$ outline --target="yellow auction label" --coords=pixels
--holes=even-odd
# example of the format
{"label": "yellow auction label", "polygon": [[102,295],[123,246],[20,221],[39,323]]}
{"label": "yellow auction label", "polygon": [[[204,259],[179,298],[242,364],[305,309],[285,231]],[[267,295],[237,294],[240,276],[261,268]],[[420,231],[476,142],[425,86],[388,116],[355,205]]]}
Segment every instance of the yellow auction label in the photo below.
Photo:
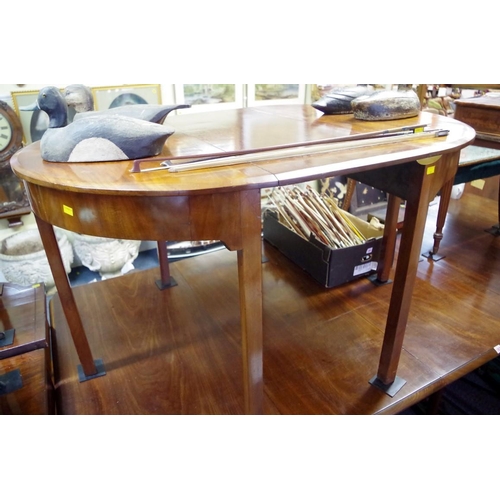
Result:
{"label": "yellow auction label", "polygon": [[427,169],[427,175],[431,175],[435,173],[435,166],[433,165],[434,166],[429,166]]}
{"label": "yellow auction label", "polygon": [[63,212],[68,215],[71,216],[73,216],[73,210],[72,208],[65,205],[63,205]]}
{"label": "yellow auction label", "polygon": [[414,133],[417,133],[424,132],[424,128],[426,127],[422,127],[414,129]]}

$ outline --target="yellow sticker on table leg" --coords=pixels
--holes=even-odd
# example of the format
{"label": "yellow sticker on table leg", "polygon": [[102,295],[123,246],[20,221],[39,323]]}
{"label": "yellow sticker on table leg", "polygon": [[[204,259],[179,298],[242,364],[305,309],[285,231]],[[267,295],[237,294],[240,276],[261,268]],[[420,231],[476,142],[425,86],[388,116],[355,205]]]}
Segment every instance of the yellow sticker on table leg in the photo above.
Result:
{"label": "yellow sticker on table leg", "polygon": [[435,166],[433,165],[434,166],[429,166],[427,169],[427,175],[431,175],[435,173]]}
{"label": "yellow sticker on table leg", "polygon": [[73,216],[73,210],[72,208],[65,205],[63,205],[63,212],[68,215]]}

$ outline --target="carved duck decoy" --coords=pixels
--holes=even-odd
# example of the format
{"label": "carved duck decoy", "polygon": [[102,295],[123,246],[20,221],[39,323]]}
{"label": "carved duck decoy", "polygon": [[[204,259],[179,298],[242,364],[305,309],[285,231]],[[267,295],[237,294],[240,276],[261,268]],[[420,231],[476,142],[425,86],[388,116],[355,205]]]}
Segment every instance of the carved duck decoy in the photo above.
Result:
{"label": "carved duck decoy", "polygon": [[154,104],[135,104],[120,106],[98,111],[94,111],[94,102],[92,93],[90,88],[80,84],[72,84],[65,88],[63,94],[69,107],[75,108],[76,113],[73,119],[75,121],[88,116],[94,113],[126,116],[156,123],[163,124],[168,114],[172,111],[177,109],[190,108],[190,104],[174,104],[170,105]]}
{"label": "carved duck decoy", "polygon": [[395,120],[417,116],[421,108],[420,101],[416,92],[411,89],[399,90],[385,90],[377,91],[367,96],[362,96],[353,100],[351,104],[353,110],[354,118],[367,121]]}
{"label": "carved duck decoy", "polygon": [[39,93],[36,103],[38,107],[49,115],[49,127],[42,137],[40,143],[41,155],[44,160],[54,162],[77,162],[116,161],[149,157],[160,154],[165,142],[175,131],[167,126],[121,115],[105,114],[96,113],[67,124],[68,107],[65,98],[57,87],[44,87]]}
{"label": "carved duck decoy", "polygon": [[358,97],[372,94],[374,90],[372,86],[363,85],[344,87],[334,87],[329,92],[310,105],[327,115],[349,114],[353,112],[351,105],[352,101]]}
{"label": "carved duck decoy", "polygon": [[63,90],[63,95],[67,103],[68,107],[72,108],[78,113],[82,113],[90,111],[94,111],[94,100],[92,92],[90,88],[84,85],[80,84],[73,84],[68,86]]}

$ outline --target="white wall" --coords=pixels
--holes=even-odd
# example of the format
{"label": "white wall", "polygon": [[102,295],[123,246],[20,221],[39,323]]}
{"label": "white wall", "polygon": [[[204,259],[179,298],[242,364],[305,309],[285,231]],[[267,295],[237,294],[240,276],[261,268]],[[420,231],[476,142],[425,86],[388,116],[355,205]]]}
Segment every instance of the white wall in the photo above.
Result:
{"label": "white wall", "polygon": [[[11,92],[18,92],[38,90],[46,86],[55,86],[59,88],[63,88],[70,84],[68,83],[41,83],[39,84],[24,84],[20,86],[16,84],[0,84],[0,99],[3,100],[13,107]],[[176,84],[168,83],[160,83],[161,89],[162,104],[168,104],[176,102],[175,99],[175,88]],[[109,82],[105,83],[71,82],[72,83],[82,83],[90,87],[116,87],[127,84],[121,83]],[[310,104],[311,84],[305,84],[305,102]],[[203,106],[197,110],[202,111]],[[252,84],[242,84],[247,86]]]}
{"label": "white wall", "polygon": [[[38,90],[46,86],[55,86],[62,89],[71,83],[82,83],[90,87],[119,86],[125,84],[121,83],[97,83],[75,82],[71,82],[69,83],[52,83],[30,84],[24,84],[20,86],[16,84],[0,84],[0,99],[3,100],[13,107],[11,92],[17,92]],[[175,101],[174,84],[168,83],[166,84],[161,84],[162,102],[165,104],[173,103]]]}

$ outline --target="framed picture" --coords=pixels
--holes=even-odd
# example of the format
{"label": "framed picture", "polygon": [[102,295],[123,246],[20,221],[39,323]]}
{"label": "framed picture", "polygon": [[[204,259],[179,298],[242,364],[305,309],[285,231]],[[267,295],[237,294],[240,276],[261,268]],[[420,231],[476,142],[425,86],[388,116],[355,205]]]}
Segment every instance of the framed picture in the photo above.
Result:
{"label": "framed picture", "polygon": [[[23,130],[23,144],[27,145],[40,140],[44,133],[47,129],[49,124],[49,120],[48,116],[45,112],[38,109],[31,111],[26,111],[22,108],[28,106],[32,106],[36,101],[40,90],[27,91],[11,92],[15,112],[16,112],[20,119]],[[68,123],[72,123],[76,111],[72,108],[68,108]],[[64,89],[60,89],[62,93]]]}
{"label": "framed picture", "polygon": [[257,106],[279,104],[304,104],[305,100],[305,84],[248,84],[247,88],[248,100],[248,106]]}
{"label": "framed picture", "polygon": [[24,146],[40,140],[43,134],[48,127],[49,122],[48,115],[44,112],[40,110],[28,111],[23,111],[22,108],[24,107],[33,105],[37,99],[39,91],[35,90],[33,91],[25,91],[11,92],[15,112],[16,112],[19,117],[23,130],[23,140]]}
{"label": "framed picture", "polygon": [[243,85],[235,84],[175,84],[175,100],[177,104],[190,104],[191,108],[184,109],[176,111],[180,114],[204,111],[210,111],[219,109],[238,108],[243,107]]}
{"label": "framed picture", "polygon": [[111,87],[94,87],[91,89],[94,97],[94,106],[95,110],[103,110],[125,105],[138,104],[162,104],[161,97],[161,86],[158,84],[141,84],[139,85],[127,85]]}
{"label": "framed picture", "polygon": [[26,191],[25,192],[23,181],[15,175],[11,168],[0,168],[0,183],[2,194],[0,197],[0,218],[13,218],[30,213],[31,210]]}

